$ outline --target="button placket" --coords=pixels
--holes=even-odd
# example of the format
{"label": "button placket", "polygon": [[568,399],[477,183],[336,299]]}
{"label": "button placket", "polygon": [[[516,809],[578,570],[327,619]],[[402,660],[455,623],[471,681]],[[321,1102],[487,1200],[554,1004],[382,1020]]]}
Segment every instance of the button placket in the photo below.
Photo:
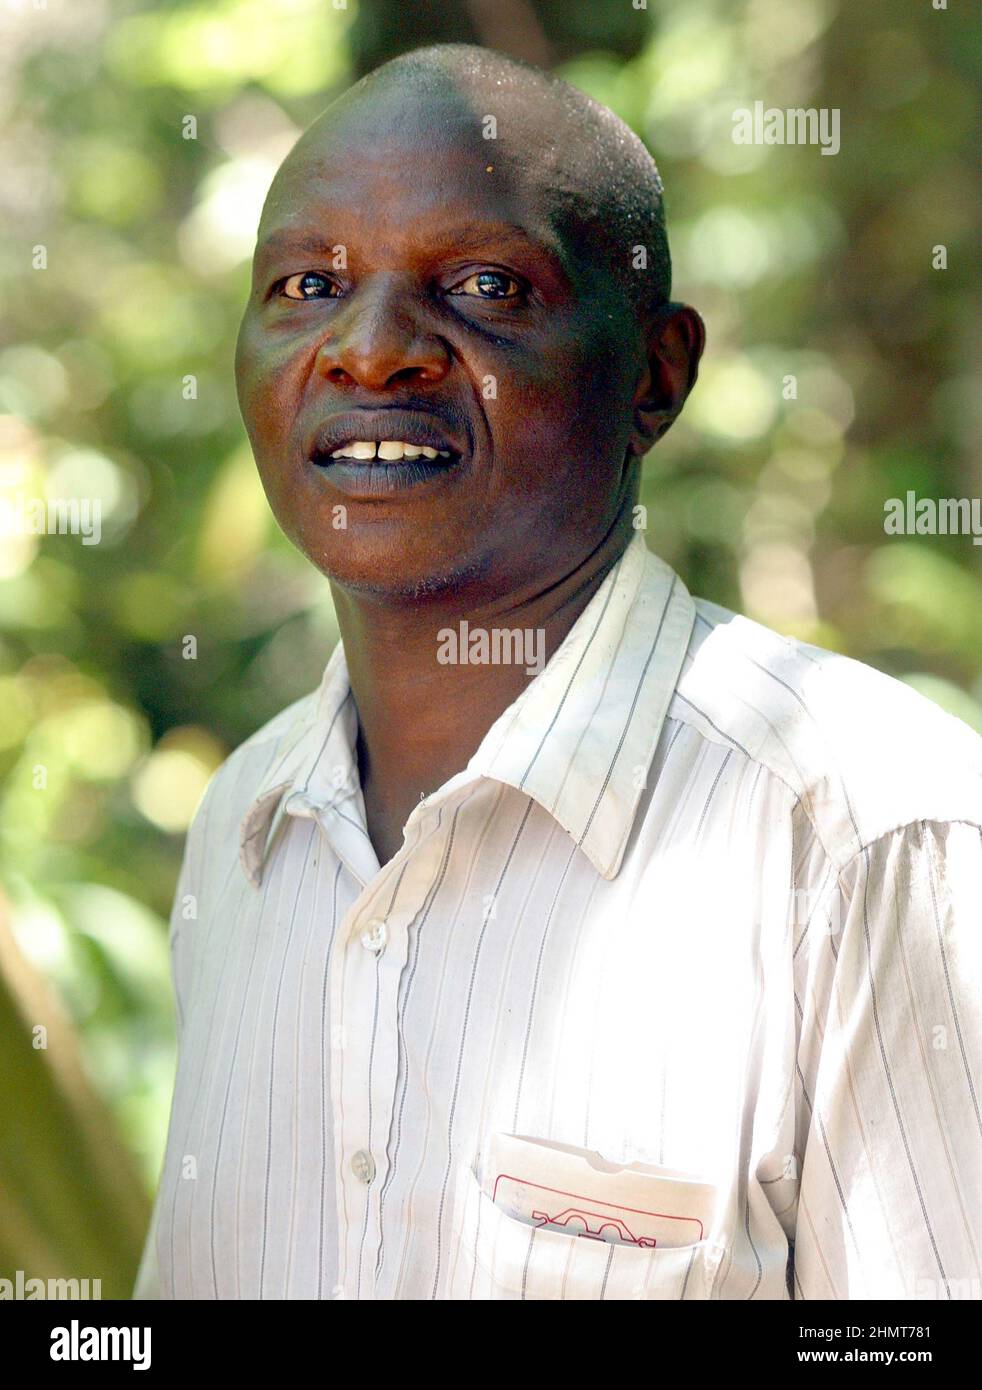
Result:
{"label": "button placket", "polygon": [[[398,1066],[397,1014],[399,986],[408,946],[408,926],[415,914],[408,908],[382,915],[378,906],[381,888],[391,901],[391,885],[372,884],[371,906],[353,910],[342,928],[342,941],[333,970],[331,1008],[336,1018],[343,1006],[346,1024],[338,1035],[340,1045],[334,1056],[332,1092],[339,1159],[339,1262],[347,1297],[370,1299],[374,1296],[374,1275],[379,1237],[379,1195],[385,1170],[385,1155],[395,1101]],[[408,899],[406,878],[402,878],[399,897]]]}
{"label": "button placket", "polygon": [[355,1154],[369,1155],[372,1143],[372,1120],[377,1091],[369,1089],[369,1078],[372,1073],[372,1020],[376,1010],[378,960],[361,946],[357,928],[358,912],[356,907],[349,915],[335,944],[330,981],[333,1049],[331,1071],[332,1112],[335,1138],[339,1281],[347,1298],[358,1298],[359,1239],[365,1223],[365,1203],[370,1200],[371,1185],[353,1171]]}
{"label": "button placket", "polygon": [[[347,1298],[372,1299],[375,1295],[375,1276],[380,1239],[380,1196],[387,1170],[387,1151],[396,1100],[399,1061],[398,1008],[400,984],[409,953],[410,927],[425,906],[441,861],[441,850],[421,828],[395,859],[376,876],[341,924],[331,975],[331,1013],[344,1026],[334,1030],[338,1043],[332,1055],[332,1100],[338,1162],[339,1276]],[[395,898],[396,910],[387,910]]]}

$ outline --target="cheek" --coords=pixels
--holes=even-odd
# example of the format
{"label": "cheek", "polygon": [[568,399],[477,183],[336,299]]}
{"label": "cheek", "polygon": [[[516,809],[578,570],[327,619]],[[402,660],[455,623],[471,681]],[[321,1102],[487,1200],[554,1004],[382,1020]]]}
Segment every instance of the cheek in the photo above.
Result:
{"label": "cheek", "polygon": [[303,347],[260,333],[250,319],[245,319],[236,344],[235,365],[236,390],[245,425],[254,447],[263,451],[284,440],[294,417],[308,353]]}
{"label": "cheek", "polygon": [[487,411],[496,435],[510,453],[527,454],[526,466],[534,468],[539,461],[554,479],[557,467],[571,473],[599,469],[607,460],[615,474],[623,460],[630,423],[630,397],[621,350],[606,338],[584,337],[554,345],[523,357],[500,375],[498,398]]}

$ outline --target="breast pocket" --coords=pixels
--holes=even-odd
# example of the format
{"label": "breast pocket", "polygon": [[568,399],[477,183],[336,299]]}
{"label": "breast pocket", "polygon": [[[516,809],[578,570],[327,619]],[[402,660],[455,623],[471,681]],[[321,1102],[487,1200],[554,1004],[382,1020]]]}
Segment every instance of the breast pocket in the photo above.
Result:
{"label": "breast pocket", "polygon": [[713,1269],[712,1244],[707,1238],[688,1245],[654,1247],[618,1243],[527,1223],[504,1212],[483,1189],[471,1167],[463,1163],[456,1171],[452,1254],[442,1297],[460,1300],[660,1300],[705,1299],[710,1296]]}

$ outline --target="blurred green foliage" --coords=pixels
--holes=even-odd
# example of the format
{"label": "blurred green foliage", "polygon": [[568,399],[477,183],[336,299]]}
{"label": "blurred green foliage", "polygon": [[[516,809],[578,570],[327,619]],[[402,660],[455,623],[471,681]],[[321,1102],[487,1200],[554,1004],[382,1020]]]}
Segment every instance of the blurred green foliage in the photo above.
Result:
{"label": "blurred green foliage", "polygon": [[[99,545],[71,535],[0,534],[0,869],[11,922],[0,959],[4,1062],[0,1274],[100,1276],[124,1294],[132,1277],[166,1127],[174,1055],[165,925],[187,824],[209,775],[232,747],[317,681],[337,633],[327,587],[276,532],[254,471],[236,408],[231,359],[260,205],[274,170],[299,132],[353,78],[391,54],[435,38],[480,41],[550,65],[616,110],[650,142],[665,179],[676,297],[694,303],[708,323],[709,347],[695,396],[645,467],[649,546],[677,568],[693,592],[890,671],[982,729],[982,583],[971,537],[886,537],[883,505],[890,496],[978,497],[982,489],[968,444],[977,437],[982,393],[968,370],[977,318],[970,235],[980,209],[971,169],[978,59],[961,5],[944,11],[886,0],[678,0],[471,4],[275,0],[118,4],[81,0],[71,6],[9,9],[5,20],[3,334],[0,350],[0,506],[26,498],[98,497],[103,515]],[[842,150],[734,144],[732,111],[754,104],[840,108]],[[56,1057],[32,1046],[32,1028],[61,1010]],[[115,1189],[125,1220],[93,1221]],[[932,267],[935,246],[947,247],[947,269]]]}

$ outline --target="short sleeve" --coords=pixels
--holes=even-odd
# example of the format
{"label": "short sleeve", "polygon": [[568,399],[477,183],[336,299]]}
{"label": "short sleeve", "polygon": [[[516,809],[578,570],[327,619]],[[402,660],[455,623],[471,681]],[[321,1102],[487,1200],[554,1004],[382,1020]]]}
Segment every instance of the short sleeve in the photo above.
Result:
{"label": "short sleeve", "polygon": [[801,1162],[794,1256],[794,1297],[809,1299],[937,1299],[982,1297],[982,835],[977,824],[922,822],[887,834],[859,852],[840,875],[829,919],[808,943],[796,985],[801,1007],[796,1102]]}

